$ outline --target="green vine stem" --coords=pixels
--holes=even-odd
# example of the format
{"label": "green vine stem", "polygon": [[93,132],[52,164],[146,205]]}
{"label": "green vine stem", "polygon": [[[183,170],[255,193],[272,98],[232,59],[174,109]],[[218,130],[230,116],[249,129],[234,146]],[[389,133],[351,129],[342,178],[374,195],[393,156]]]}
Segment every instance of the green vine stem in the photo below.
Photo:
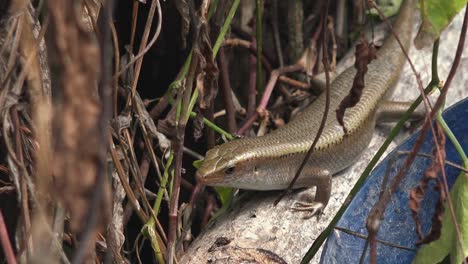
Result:
{"label": "green vine stem", "polygon": [[447,136],[453,144],[455,148],[462,160],[464,168],[468,168],[468,159],[461,145],[445,121],[442,115],[442,110],[437,111],[436,119],[437,121],[441,126]]}
{"label": "green vine stem", "polygon": [[[158,259],[158,263],[164,263],[164,261],[161,252],[160,247],[156,238],[155,231],[156,233],[155,223],[155,219],[152,217],[150,217],[147,223],[143,226],[142,231],[145,237],[149,238],[156,257]],[[165,166],[163,176],[160,187],[157,194],[156,200],[154,204],[153,209],[154,215],[157,215],[159,213],[160,207],[162,200],[164,191],[166,188],[169,176],[169,169],[173,160],[174,154],[171,150],[171,152]]]}

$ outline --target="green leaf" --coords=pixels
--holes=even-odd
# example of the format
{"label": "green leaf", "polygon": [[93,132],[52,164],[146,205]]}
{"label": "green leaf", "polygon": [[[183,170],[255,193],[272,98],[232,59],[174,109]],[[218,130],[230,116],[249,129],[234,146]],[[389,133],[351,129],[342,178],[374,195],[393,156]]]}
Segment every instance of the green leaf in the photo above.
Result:
{"label": "green leaf", "polygon": [[233,188],[225,187],[215,187],[215,189],[220,199],[223,206],[227,205],[232,201],[233,193],[234,195],[234,190]]}
{"label": "green leaf", "polygon": [[455,214],[460,230],[464,254],[462,254],[462,250],[459,246],[453,225],[453,221],[449,209],[446,204],[446,209],[443,217],[441,235],[440,239],[432,242],[422,247],[418,252],[413,262],[414,264],[431,263],[436,263],[441,262],[448,254],[450,257],[451,263],[462,263],[463,257],[461,256],[468,254],[468,174],[461,172],[450,192],[450,195],[453,203]]}
{"label": "green leaf", "polygon": [[[394,15],[396,15],[403,0],[379,0],[375,2],[379,8],[386,17],[390,17]],[[369,13],[374,16],[379,17],[379,13],[375,9],[371,9]]]}
{"label": "green leaf", "polygon": [[202,164],[204,160],[203,159],[201,160],[196,160],[192,162],[194,163],[192,163],[195,168],[198,169],[199,169]]}
{"label": "green leaf", "polygon": [[415,40],[415,46],[419,49],[432,44],[440,35],[443,30],[449,25],[455,16],[465,5],[467,1],[465,0],[419,0],[420,10],[421,10],[422,22],[417,36]]}
{"label": "green leaf", "polygon": [[222,205],[222,206],[213,216],[209,221],[209,225],[214,222],[217,218],[226,212],[230,207],[234,197],[234,193],[236,189],[232,188],[224,187],[215,187],[215,189],[221,201]]}

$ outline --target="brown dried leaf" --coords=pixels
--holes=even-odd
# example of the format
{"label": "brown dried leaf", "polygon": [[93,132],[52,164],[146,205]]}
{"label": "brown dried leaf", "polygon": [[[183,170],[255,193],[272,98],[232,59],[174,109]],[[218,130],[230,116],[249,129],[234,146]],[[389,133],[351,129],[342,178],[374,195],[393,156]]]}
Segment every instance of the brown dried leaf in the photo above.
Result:
{"label": "brown dried leaf", "polygon": [[355,54],[356,58],[355,67],[357,71],[354,79],[352,87],[349,93],[343,100],[336,111],[336,117],[339,123],[343,128],[344,133],[347,134],[347,130],[344,123],[344,116],[346,109],[355,106],[359,101],[363,90],[365,86],[365,75],[368,69],[368,64],[374,59],[376,59],[376,49],[373,44],[368,42],[364,35],[362,34],[356,48]]}
{"label": "brown dried leaf", "polygon": [[88,31],[89,32],[93,32],[94,28],[95,28],[95,24],[98,19],[99,12],[102,4],[100,0],[84,0],[82,3],[82,14],[81,21]]}
{"label": "brown dried leaf", "polygon": [[[438,158],[435,158],[426,170],[423,177],[418,185],[410,191],[410,196],[409,207],[410,209],[417,228],[417,233],[420,240],[415,244],[419,245],[429,243],[440,238],[444,209],[444,205],[446,197],[441,181],[438,179],[438,175],[443,167],[445,165],[440,163]],[[421,222],[418,215],[420,204],[423,200],[425,195],[425,192],[431,180],[436,180],[436,189],[439,193],[439,198],[435,207],[435,211],[432,218],[432,225],[431,230],[428,235],[424,237],[422,230]],[[445,160],[446,155],[445,148],[446,139],[443,130],[438,123],[436,126],[436,138],[440,141],[435,143],[438,144],[441,151],[442,160]],[[434,156],[437,157],[437,150],[434,146],[433,152]]]}
{"label": "brown dried leaf", "polygon": [[203,121],[203,117],[201,114],[197,113],[196,117],[192,120],[194,128],[193,136],[196,142],[197,141],[202,137],[203,133],[204,125]]}
{"label": "brown dried leaf", "polygon": [[175,120],[176,114],[176,108],[172,107],[165,119],[162,119],[158,120],[157,129],[166,136],[167,136],[167,138],[171,140],[175,138],[177,133],[176,132],[176,124]]}
{"label": "brown dried leaf", "polygon": [[213,102],[217,94],[218,90],[218,85],[217,84],[219,71],[215,62],[214,61],[212,48],[209,36],[208,27],[206,23],[203,23],[200,29],[199,39],[194,47],[194,52],[199,58],[199,65],[197,77],[197,82],[196,86],[200,93],[200,109],[208,109]]}
{"label": "brown dried leaf", "polygon": [[186,0],[176,0],[175,3],[177,9],[181,17],[181,29],[182,47],[185,49],[187,45],[187,36],[189,32],[190,26],[190,9],[189,2]]}
{"label": "brown dried leaf", "polygon": [[316,39],[312,38],[309,43],[307,47],[304,51],[298,62],[300,64],[304,67],[306,75],[310,78],[313,74],[313,69],[317,61],[318,56],[317,55],[317,44]]}

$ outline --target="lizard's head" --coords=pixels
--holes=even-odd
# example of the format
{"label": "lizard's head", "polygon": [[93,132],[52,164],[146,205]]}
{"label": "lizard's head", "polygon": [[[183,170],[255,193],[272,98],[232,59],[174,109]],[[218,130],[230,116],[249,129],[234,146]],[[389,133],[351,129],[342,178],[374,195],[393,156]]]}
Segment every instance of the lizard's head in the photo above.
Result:
{"label": "lizard's head", "polygon": [[252,179],[248,179],[256,174],[256,168],[253,161],[249,157],[248,151],[242,151],[243,145],[238,142],[229,142],[219,146],[217,146],[207,152],[204,160],[201,166],[197,171],[196,176],[201,183],[210,186],[220,186],[250,189],[249,186]]}

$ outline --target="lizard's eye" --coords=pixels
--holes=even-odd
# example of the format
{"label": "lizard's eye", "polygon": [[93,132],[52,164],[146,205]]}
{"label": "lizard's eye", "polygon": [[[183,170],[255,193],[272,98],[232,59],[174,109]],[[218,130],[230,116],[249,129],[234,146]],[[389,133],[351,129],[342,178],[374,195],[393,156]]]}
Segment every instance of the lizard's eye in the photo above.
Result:
{"label": "lizard's eye", "polygon": [[234,173],[235,167],[233,166],[229,166],[231,167],[227,167],[224,171],[224,172],[226,175],[230,175]]}

